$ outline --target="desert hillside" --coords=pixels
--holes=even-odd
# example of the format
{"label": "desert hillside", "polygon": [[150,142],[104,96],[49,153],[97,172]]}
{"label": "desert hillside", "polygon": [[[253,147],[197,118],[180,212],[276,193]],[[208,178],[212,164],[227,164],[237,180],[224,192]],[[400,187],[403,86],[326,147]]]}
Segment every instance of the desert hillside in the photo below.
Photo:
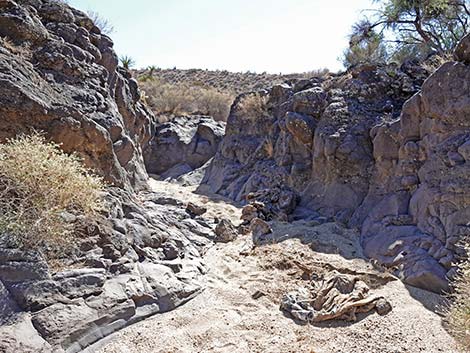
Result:
{"label": "desert hillside", "polygon": [[266,89],[283,82],[324,75],[328,73],[327,69],[297,74],[279,75],[263,73],[218,71],[195,69],[184,70],[172,69],[161,69],[154,67],[150,67],[144,70],[138,70],[134,73],[140,83],[146,101],[160,122],[165,121],[179,115],[203,114],[210,116],[219,121],[226,121],[232,104],[237,95],[241,93]]}
{"label": "desert hillside", "polygon": [[246,92],[255,91],[259,90],[294,79],[305,78],[322,75],[328,73],[327,69],[303,73],[283,74],[276,74],[248,72],[232,72],[224,70],[183,69],[163,69],[151,67],[146,69],[136,71],[136,76],[145,80],[147,78],[153,78],[164,83],[179,84],[187,84],[193,86],[202,86],[208,88],[213,88],[221,92],[231,92],[237,95]]}

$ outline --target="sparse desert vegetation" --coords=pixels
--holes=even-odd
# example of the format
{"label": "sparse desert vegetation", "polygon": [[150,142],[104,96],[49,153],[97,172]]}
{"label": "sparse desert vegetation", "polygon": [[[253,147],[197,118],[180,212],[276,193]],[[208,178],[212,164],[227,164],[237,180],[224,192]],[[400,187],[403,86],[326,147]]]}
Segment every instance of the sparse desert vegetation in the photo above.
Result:
{"label": "sparse desert vegetation", "polygon": [[94,11],[88,11],[87,14],[96,26],[100,29],[101,33],[108,35],[112,34],[114,31],[114,27],[111,22],[106,19],[99,14],[98,12]]}
{"label": "sparse desert vegetation", "polygon": [[[463,351],[466,352],[470,352],[470,263],[468,260],[461,263],[459,267],[459,272],[454,282],[454,291],[451,297],[452,302],[446,313],[448,326],[450,331],[460,344]],[[467,254],[470,254],[470,244],[467,244],[466,248],[467,250]]]}
{"label": "sparse desert vegetation", "polygon": [[[252,353],[459,353],[470,350],[470,264],[464,260],[469,244],[470,180],[470,33],[470,0],[370,0],[376,11],[362,11],[361,21],[357,2],[344,2],[340,8],[310,1],[253,1],[243,6],[212,0],[205,4],[184,1],[120,4],[71,0],[0,0],[0,353],[44,352],[161,353]],[[343,58],[345,72],[332,73],[322,70],[285,75],[277,72],[297,72],[324,65],[340,71],[336,58],[344,51],[347,28],[335,25],[356,22]],[[274,73],[232,72],[224,70],[178,69],[174,66],[269,70]],[[110,39],[111,25],[99,13],[113,19],[118,35]]]}
{"label": "sparse desert vegetation", "polygon": [[172,84],[156,79],[149,79],[141,82],[141,87],[145,93],[145,100],[162,123],[169,117],[180,115],[186,115],[197,114],[208,115],[219,121],[225,121],[228,116],[230,108],[234,98],[234,94],[230,91],[220,91],[211,87],[206,87],[199,85],[191,85],[187,83],[178,83]]}
{"label": "sparse desert vegetation", "polygon": [[191,86],[199,86],[207,88],[213,88],[219,91],[228,91],[232,92],[236,95],[246,92],[254,91],[270,87],[270,86],[294,79],[322,76],[330,72],[326,69],[314,70],[304,73],[282,74],[259,73],[249,72],[232,72],[225,70],[184,69],[162,69],[152,66],[143,70],[136,71],[136,75],[142,80],[153,78],[165,83],[176,84],[187,84]]}
{"label": "sparse desert vegetation", "polygon": [[198,69],[181,70],[175,69],[162,70],[153,65],[144,70],[139,70],[135,72],[140,82],[141,87],[145,93],[145,99],[157,116],[163,121],[172,116],[178,115],[199,114],[212,116],[216,120],[223,121],[227,119],[231,105],[236,96],[244,92],[257,91],[288,80],[321,76],[328,74],[328,70],[324,69],[297,74],[281,75],[263,73],[259,74],[250,72],[236,73],[223,70],[214,71]]}
{"label": "sparse desert vegetation", "polygon": [[67,218],[82,215],[91,215],[100,208],[100,194],[103,189],[102,179],[93,175],[84,167],[76,155],[68,155],[62,152],[57,144],[46,141],[43,135],[36,133],[29,136],[22,135],[0,146],[0,233],[8,243],[15,243],[18,247],[34,250],[58,250],[69,245],[72,238],[72,228]]}
{"label": "sparse desert vegetation", "polygon": [[249,118],[254,119],[265,116],[267,113],[267,106],[268,96],[257,93],[253,93],[245,96],[241,97],[240,101],[238,105],[239,113],[242,116]]}

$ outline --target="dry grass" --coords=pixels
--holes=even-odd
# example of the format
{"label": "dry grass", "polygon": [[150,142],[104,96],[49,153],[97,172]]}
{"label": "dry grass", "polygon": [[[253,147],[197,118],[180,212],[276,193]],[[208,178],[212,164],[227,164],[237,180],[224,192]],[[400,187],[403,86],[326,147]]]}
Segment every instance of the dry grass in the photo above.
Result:
{"label": "dry grass", "polygon": [[421,67],[431,74],[435,71],[445,63],[453,60],[453,56],[450,54],[445,54],[441,55],[437,54],[431,57],[423,62],[421,65]]}
{"label": "dry grass", "polygon": [[114,31],[114,27],[108,20],[103,17],[98,13],[94,11],[87,11],[87,15],[100,30],[102,34],[108,35],[112,34]]}
{"label": "dry grass", "polygon": [[32,57],[32,52],[30,47],[30,43],[26,42],[19,45],[16,44],[7,37],[0,37],[0,46],[4,47],[6,49],[10,52],[15,55],[21,56],[23,58],[27,59],[31,59]]}
{"label": "dry grass", "polygon": [[215,120],[226,121],[235,95],[227,92],[220,92],[213,88],[201,86],[192,86],[188,84],[170,84],[154,79],[148,79],[141,82],[141,87],[145,93],[145,101],[157,116],[169,117],[178,115],[199,114],[212,116]]}
{"label": "dry grass", "polygon": [[[454,283],[454,292],[452,295],[452,303],[446,313],[446,317],[449,330],[456,339],[464,352],[470,352],[470,262],[467,260],[460,265],[459,269],[459,273]],[[467,245],[467,249],[470,255],[470,245]]]}
{"label": "dry grass", "polygon": [[66,215],[82,215],[89,216],[95,213],[101,206],[100,195],[104,187],[101,178],[95,176],[83,167],[79,159],[74,155],[68,155],[62,152],[57,144],[47,143],[44,137],[37,132],[29,136],[23,135],[11,140],[0,146],[0,236],[10,245],[43,252],[49,257],[60,255],[61,250],[66,250],[73,240],[73,223],[67,220]]}
{"label": "dry grass", "polygon": [[268,96],[257,93],[253,93],[245,96],[241,98],[239,104],[237,105],[238,113],[242,116],[246,118],[255,119],[266,116],[268,112],[267,108],[267,104]]}
{"label": "dry grass", "polygon": [[247,92],[259,91],[289,80],[301,79],[324,76],[328,74],[328,69],[315,70],[303,73],[283,75],[247,72],[231,72],[224,70],[215,70],[189,69],[185,70],[173,69],[161,69],[155,66],[150,66],[146,69],[134,71],[134,75],[140,80],[140,85],[145,92],[145,100],[151,107],[162,123],[175,115],[194,114],[212,115],[216,120],[226,121],[232,103],[237,95]]}

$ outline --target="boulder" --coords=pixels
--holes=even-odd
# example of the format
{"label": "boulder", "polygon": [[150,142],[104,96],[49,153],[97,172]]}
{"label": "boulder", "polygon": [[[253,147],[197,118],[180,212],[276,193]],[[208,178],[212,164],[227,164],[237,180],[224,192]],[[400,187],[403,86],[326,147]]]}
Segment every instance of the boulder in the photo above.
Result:
{"label": "boulder", "polygon": [[226,243],[235,240],[238,236],[238,232],[237,230],[230,220],[226,219],[221,219],[217,225],[215,229],[215,232],[216,236],[214,240],[217,242],[221,242]]}
{"label": "boulder", "polygon": [[209,117],[205,116],[182,116],[174,118],[168,122],[158,125],[149,143],[144,150],[144,158],[148,173],[158,174],[164,179],[170,178],[175,179],[181,175],[189,172],[202,166],[215,155],[219,144],[224,135],[225,127],[225,123],[216,121]]}
{"label": "boulder", "polygon": [[265,221],[259,218],[255,218],[251,220],[250,225],[250,230],[252,234],[253,242],[255,244],[260,244],[264,240],[265,236],[273,232],[269,224]]}
{"label": "boulder", "polygon": [[186,207],[187,212],[195,216],[199,216],[202,215],[207,212],[207,208],[203,206],[194,204],[195,203],[189,202],[188,203]]}

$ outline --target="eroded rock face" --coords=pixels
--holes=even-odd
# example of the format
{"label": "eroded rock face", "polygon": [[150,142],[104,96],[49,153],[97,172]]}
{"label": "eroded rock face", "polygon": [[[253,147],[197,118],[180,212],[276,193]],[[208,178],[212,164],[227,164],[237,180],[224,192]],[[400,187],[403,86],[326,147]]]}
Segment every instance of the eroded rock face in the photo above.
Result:
{"label": "eroded rock face", "polygon": [[62,264],[64,270],[52,270],[39,254],[0,246],[0,351],[9,353],[16,352],[78,352],[104,337],[132,323],[154,314],[171,310],[194,297],[204,288],[201,281],[206,269],[202,261],[202,255],[212,243],[216,225],[213,220],[193,219],[181,202],[162,198],[158,193],[144,192],[136,196],[121,189],[115,189],[107,196],[108,210],[106,215],[95,220],[77,218],[74,222],[81,239],[77,248]]}
{"label": "eroded rock face", "polygon": [[[470,167],[467,150],[470,143],[470,124],[467,116],[470,105],[470,92],[466,83],[470,76],[470,67],[460,62],[447,62],[425,81],[421,91],[404,105],[400,119],[390,125],[378,126],[372,133],[374,147],[375,167],[369,192],[358,214],[369,212],[362,223],[362,241],[366,255],[377,258],[382,263],[401,268],[400,272],[409,284],[436,290],[447,288],[447,277],[452,275],[455,270],[452,265],[463,252],[459,247],[459,242],[470,235],[469,221],[470,217]],[[361,217],[354,219],[360,223]],[[390,138],[394,143],[387,143]]]}
{"label": "eroded rock face", "polygon": [[141,151],[154,134],[154,117],[141,102],[137,83],[126,70],[117,67],[118,62],[111,40],[98,29],[86,15],[60,1],[38,0],[0,0],[0,143],[22,132],[29,133],[32,129],[44,131],[47,137],[59,143],[66,152],[77,152],[88,166],[103,176],[111,184],[106,193],[106,211],[92,219],[72,216],[65,221],[73,223],[79,242],[60,258],[61,270],[53,269],[40,254],[8,247],[3,241],[9,234],[0,235],[0,352],[77,352],[118,329],[156,313],[168,311],[194,297],[202,288],[200,279],[206,270],[200,258],[214,237],[215,222],[188,213],[182,202],[145,190],[147,176]]}
{"label": "eroded rock face", "polygon": [[136,82],[125,69],[118,68],[118,59],[111,39],[102,33],[85,14],[59,1],[39,0],[20,1],[4,0],[0,2],[0,36],[5,38],[0,44],[0,143],[22,132],[29,133],[32,129],[44,131],[49,138],[61,144],[65,152],[77,152],[84,160],[86,164],[115,185],[128,187],[141,185],[147,178],[142,157],[141,147],[147,144],[153,133],[154,116],[140,101],[140,93]]}
{"label": "eroded rock face", "polygon": [[[452,263],[461,251],[456,244],[462,237],[470,235],[468,223],[470,219],[469,168],[470,125],[469,121],[470,93],[467,82],[470,78],[470,67],[463,62],[448,62],[422,83],[428,74],[420,68],[412,65],[378,67],[368,66],[357,67],[342,75],[290,82],[256,94],[266,97],[266,113],[254,118],[241,109],[244,96],[240,96],[233,105],[226,130],[226,136],[203,180],[215,191],[239,201],[252,202],[252,195],[263,195],[261,200],[278,217],[334,220],[360,229],[365,254],[394,269],[407,283],[439,292],[447,288],[447,277],[453,273]],[[456,56],[459,60],[467,61],[467,38],[460,43]]]}
{"label": "eroded rock face", "polygon": [[146,166],[149,173],[160,175],[164,178],[175,178],[183,174],[189,173],[193,170],[201,167],[214,156],[224,135],[225,126],[225,122],[218,122],[209,117],[203,116],[182,116],[173,118],[171,121],[158,125],[150,142],[146,147],[144,151],[144,157]]}

